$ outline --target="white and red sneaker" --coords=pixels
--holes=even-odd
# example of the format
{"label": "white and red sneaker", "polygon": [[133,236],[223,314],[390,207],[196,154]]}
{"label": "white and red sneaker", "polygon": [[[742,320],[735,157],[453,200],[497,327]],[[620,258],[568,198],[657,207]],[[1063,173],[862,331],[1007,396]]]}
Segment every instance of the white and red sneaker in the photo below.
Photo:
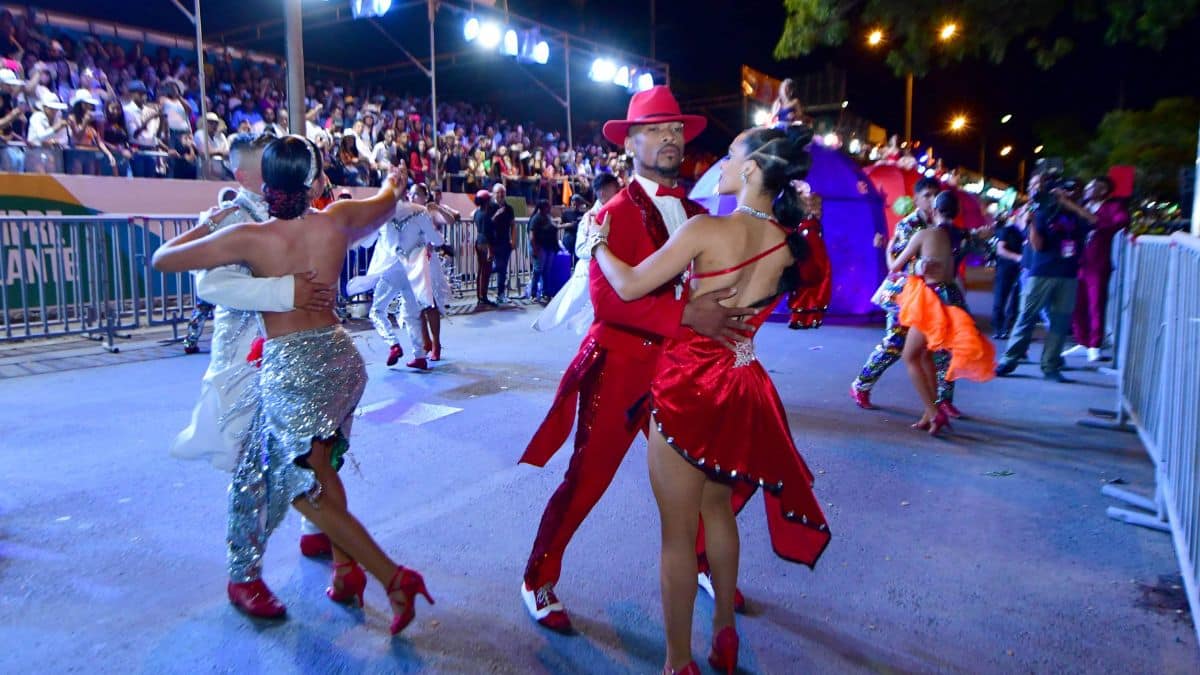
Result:
{"label": "white and red sneaker", "polygon": [[[715,592],[712,583],[711,573],[707,571],[700,571],[698,574],[698,584],[709,596],[715,600]],[[734,611],[743,615],[746,611],[746,602],[744,597],[740,590],[735,587],[734,598]]]}
{"label": "white and red sneaker", "polygon": [[563,605],[554,593],[553,584],[547,584],[535,590],[530,590],[523,581],[521,588],[521,593],[525,606],[531,617],[541,625],[561,634],[570,634],[573,630],[571,623]]}

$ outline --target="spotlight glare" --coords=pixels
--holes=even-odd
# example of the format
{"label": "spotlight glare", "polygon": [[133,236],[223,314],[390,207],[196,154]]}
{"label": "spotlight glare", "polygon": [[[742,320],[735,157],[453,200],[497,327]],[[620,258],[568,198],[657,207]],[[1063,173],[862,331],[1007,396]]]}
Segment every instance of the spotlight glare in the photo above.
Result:
{"label": "spotlight glare", "polygon": [[631,87],[630,70],[627,66],[621,66],[617,71],[613,79],[613,84],[627,88]]}
{"label": "spotlight glare", "polygon": [[544,64],[548,63],[549,55],[550,52],[548,43],[545,41],[539,41],[534,47],[532,51],[532,57],[533,61],[539,64]]}
{"label": "spotlight glare", "polygon": [[1037,154],[1041,154],[1044,148],[1044,146],[1043,145],[1039,145],[1034,148],[1034,153]]}
{"label": "spotlight glare", "polygon": [[639,92],[648,90],[654,87],[655,85],[653,74],[649,72],[643,72],[636,77],[636,88]]}
{"label": "spotlight glare", "polygon": [[596,58],[593,63],[590,70],[589,75],[594,81],[601,82],[611,82],[616,74],[617,70],[616,66],[611,60],[603,58]]}
{"label": "spotlight glare", "polygon": [[770,119],[770,114],[768,110],[760,108],[753,113],[753,122],[756,127],[766,126]]}
{"label": "spotlight glare", "polygon": [[961,131],[966,128],[968,121],[965,115],[957,115],[952,120],[950,126],[951,131]]}
{"label": "spotlight glare", "polygon": [[519,44],[518,37],[515,30],[509,29],[504,33],[502,50],[505,55],[516,56],[519,51]]}
{"label": "spotlight glare", "polygon": [[470,17],[464,24],[464,37],[466,41],[471,42],[475,40],[480,35],[480,23],[478,19],[474,17]]}
{"label": "spotlight glare", "polygon": [[944,41],[948,41],[954,38],[958,30],[957,24],[951,22],[944,25],[941,29],[939,35],[940,39]]}
{"label": "spotlight glare", "polygon": [[884,32],[880,29],[874,29],[868,36],[867,42],[871,46],[877,46],[884,41]]}
{"label": "spotlight glare", "polygon": [[1011,145],[1006,145],[1001,149],[999,154],[1003,157],[1007,157],[1011,153],[1013,149]]}
{"label": "spotlight glare", "polygon": [[498,46],[502,37],[500,26],[492,22],[487,22],[481,25],[479,36],[479,44],[485,48],[492,49]]}
{"label": "spotlight glare", "polygon": [[1005,114],[1001,119],[1001,124],[1006,124],[1012,120],[1013,116],[1012,114]]}

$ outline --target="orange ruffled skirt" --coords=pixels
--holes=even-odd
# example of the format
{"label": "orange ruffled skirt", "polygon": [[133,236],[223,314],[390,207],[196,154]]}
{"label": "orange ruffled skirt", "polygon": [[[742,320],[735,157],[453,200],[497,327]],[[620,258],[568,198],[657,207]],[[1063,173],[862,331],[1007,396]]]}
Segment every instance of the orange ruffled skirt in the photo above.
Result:
{"label": "orange ruffled skirt", "polygon": [[910,274],[898,298],[900,324],[919,331],[925,335],[930,351],[950,351],[951,360],[946,377],[950,381],[964,378],[981,382],[990,380],[995,376],[996,358],[994,345],[980,333],[973,319],[965,309],[946,300],[919,276]]}

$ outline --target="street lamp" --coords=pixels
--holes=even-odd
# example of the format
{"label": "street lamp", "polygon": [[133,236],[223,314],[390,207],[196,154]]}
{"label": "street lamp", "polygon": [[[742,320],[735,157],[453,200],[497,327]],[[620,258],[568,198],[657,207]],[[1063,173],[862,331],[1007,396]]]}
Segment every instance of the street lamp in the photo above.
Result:
{"label": "street lamp", "polygon": [[[905,74],[905,123],[904,142],[907,144],[912,142],[912,120],[913,98],[914,75],[911,69]],[[957,35],[958,27],[957,23],[949,22],[942,27],[939,33],[939,39],[944,42],[949,42]],[[866,42],[871,47],[879,47],[885,40],[885,35],[882,29],[875,28],[869,33]]]}
{"label": "street lamp", "polygon": [[960,132],[966,129],[968,124],[968,118],[964,115],[959,114],[952,118],[949,127],[952,132]]}
{"label": "street lamp", "polygon": [[999,153],[1001,157],[1006,157],[1010,155],[1013,149],[1012,145],[1006,145],[1000,149]]}
{"label": "street lamp", "polygon": [[1006,114],[1000,120],[1001,124],[1005,124],[1009,123],[1012,119],[1013,115],[1011,114]]}

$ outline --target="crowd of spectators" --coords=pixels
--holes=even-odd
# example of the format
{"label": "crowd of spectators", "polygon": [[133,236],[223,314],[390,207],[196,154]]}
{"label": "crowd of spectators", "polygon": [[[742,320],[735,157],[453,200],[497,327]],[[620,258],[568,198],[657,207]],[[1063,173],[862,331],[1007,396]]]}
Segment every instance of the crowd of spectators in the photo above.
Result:
{"label": "crowd of spectators", "polygon": [[[225,178],[229,140],[237,132],[285,134],[288,128],[285,67],[278,59],[210,52],[205,58],[207,112],[202,122],[200,80],[194,55],[136,42],[125,43],[29,23],[23,15],[0,11],[0,170],[178,178]],[[321,147],[330,179],[338,186],[377,185],[391,165],[405,164],[413,181],[431,183],[453,192],[473,192],[499,183],[531,202],[569,203],[570,193],[589,191],[592,179],[600,173],[627,174],[628,160],[594,133],[571,148],[561,132],[507,119],[488,106],[461,102],[439,103],[436,134],[431,124],[429,98],[365,88],[351,90],[342,82],[315,79],[305,87],[305,135]]]}

